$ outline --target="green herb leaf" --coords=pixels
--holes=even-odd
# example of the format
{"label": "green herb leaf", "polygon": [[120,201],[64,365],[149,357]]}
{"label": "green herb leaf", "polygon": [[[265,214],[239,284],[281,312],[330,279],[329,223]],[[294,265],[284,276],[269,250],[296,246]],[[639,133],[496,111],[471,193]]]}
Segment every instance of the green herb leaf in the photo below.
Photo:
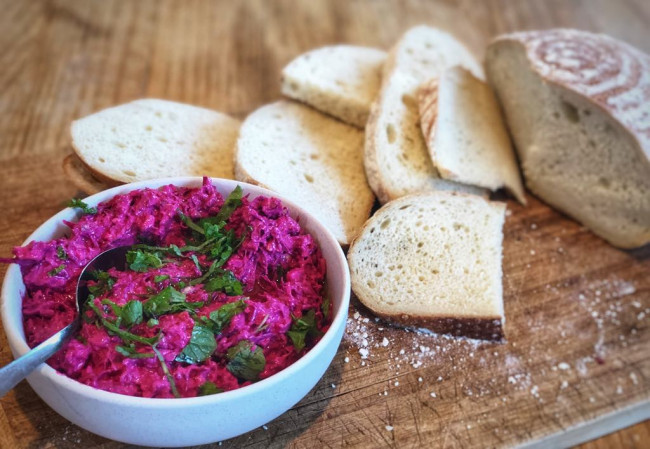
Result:
{"label": "green herb leaf", "polygon": [[159,324],[159,322],[158,320],[154,318],[150,318],[147,322],[147,326],[151,328]]}
{"label": "green herb leaf", "polygon": [[226,199],[220,210],[214,219],[218,222],[222,221],[226,222],[234,211],[242,204],[241,200],[243,195],[243,189],[238,185],[229,195]]}
{"label": "green herb leaf", "polygon": [[209,324],[214,333],[220,333],[229,323],[232,318],[238,314],[244,311],[247,305],[243,299],[225,304],[219,308],[212,311],[209,315]]}
{"label": "green herb leaf", "polygon": [[306,313],[305,313],[299,318],[294,318],[294,321],[290,329],[286,334],[292,341],[296,350],[299,352],[306,346],[306,340],[308,336],[314,338],[319,336],[323,333],[317,327],[315,316],[315,309],[311,309]]}
{"label": "green herb leaf", "polygon": [[117,324],[106,319],[103,314],[91,298],[90,297],[86,304],[87,308],[93,311],[99,319],[102,326],[103,326],[114,334],[120,337],[125,343],[129,344],[133,342],[139,342],[150,346],[156,344],[159,338],[159,335],[149,338],[140,336],[129,332],[119,328]]}
{"label": "green herb leaf", "polygon": [[142,302],[135,300],[130,300],[122,307],[120,316],[122,319],[122,323],[128,328],[141,323],[143,320],[143,307]]}
{"label": "green herb leaf", "polygon": [[62,264],[57,267],[49,271],[48,274],[50,276],[55,276],[61,272],[65,267],[65,264]]}
{"label": "green herb leaf", "polygon": [[159,256],[154,252],[149,252],[141,250],[129,250],[126,255],[126,259],[129,264],[129,268],[134,271],[143,272],[147,271],[150,268],[158,268],[162,266],[162,262]]}
{"label": "green herb leaf", "polygon": [[222,275],[210,278],[204,285],[204,290],[208,292],[221,291],[225,292],[229,296],[243,295],[243,287],[239,280],[235,277],[233,273],[229,271],[225,271]]}
{"label": "green herb leaf", "polygon": [[213,332],[209,328],[196,324],[194,324],[190,341],[180,354],[176,357],[175,361],[191,364],[197,364],[209,358],[215,350],[217,345]]}
{"label": "green herb leaf", "polygon": [[170,386],[172,393],[176,398],[180,398],[181,396],[178,391],[173,377],[171,374],[164,358],[155,345],[153,345],[152,348],[155,354],[158,359],[164,374],[166,377]]}
{"label": "green herb leaf", "polygon": [[134,347],[130,346],[123,346],[117,345],[115,348],[116,352],[117,352],[124,356],[128,358],[138,359],[147,358],[152,358],[156,356],[153,352],[147,353],[142,353],[137,351]]}
{"label": "green herb leaf", "polygon": [[203,228],[205,236],[207,240],[213,240],[219,238],[223,235],[222,230],[226,223],[222,222],[215,222],[217,217],[212,217],[210,218],[205,218],[199,221],[199,225]]}
{"label": "green herb leaf", "polygon": [[102,296],[103,295],[112,289],[116,281],[116,279],[110,276],[108,272],[104,271],[96,270],[91,273],[97,282],[93,285],[88,285],[88,291],[96,297]]}
{"label": "green herb leaf", "polygon": [[223,274],[224,272],[223,270],[219,270],[217,266],[217,260],[210,265],[210,266],[207,272],[202,276],[194,279],[189,282],[189,285],[197,285],[202,283],[211,276],[216,273]]}
{"label": "green herb leaf", "polygon": [[213,382],[207,381],[199,387],[199,391],[198,396],[203,396],[221,393],[225,391],[215,385]]}
{"label": "green herb leaf", "polygon": [[67,254],[63,246],[59,245],[56,249],[57,253],[57,257],[61,260],[67,260],[68,258]]}
{"label": "green herb leaf", "polygon": [[170,312],[174,303],[185,303],[186,297],[184,293],[180,292],[170,285],[157,294],[149,298],[143,305],[143,312],[148,317],[157,317]]}
{"label": "green herb leaf", "polygon": [[243,340],[227,350],[227,357],[229,361],[227,368],[232,374],[241,379],[252,381],[256,381],[265,367],[266,361],[261,347],[257,346],[253,349],[253,343],[247,340]]}
{"label": "green herb leaf", "polygon": [[189,217],[185,215],[181,212],[179,211],[178,213],[181,220],[187,227],[198,233],[202,235],[205,235],[205,231],[202,227],[197,224]]}
{"label": "green herb leaf", "polygon": [[331,314],[331,304],[329,296],[325,296],[325,297],[321,305],[321,310],[323,314],[324,318],[329,319]]}
{"label": "green herb leaf", "polygon": [[169,279],[171,277],[168,275],[158,275],[154,277],[154,281],[155,283],[159,283]]}
{"label": "green herb leaf", "polygon": [[97,213],[97,209],[94,207],[89,207],[88,204],[81,200],[76,198],[72,198],[68,203],[67,206],[71,208],[75,208],[81,210],[83,214],[87,214],[91,215]]}

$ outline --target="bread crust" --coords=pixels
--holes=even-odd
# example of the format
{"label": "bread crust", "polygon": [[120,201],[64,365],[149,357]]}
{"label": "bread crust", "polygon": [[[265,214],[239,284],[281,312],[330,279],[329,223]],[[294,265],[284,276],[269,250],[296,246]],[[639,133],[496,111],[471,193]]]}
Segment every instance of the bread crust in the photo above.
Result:
{"label": "bread crust", "polygon": [[64,172],[66,176],[75,186],[86,194],[91,195],[123,183],[105,179],[98,173],[93,170],[78,157],[76,153],[71,153],[63,159],[62,166]]}
{"label": "bread crust", "polygon": [[[650,114],[643,115],[641,108],[647,108],[650,103],[650,56],[627,44],[605,35],[570,29],[555,29],[553,30],[519,32],[499,36],[491,42],[486,53],[488,67],[497,47],[503,45],[513,45],[523,52],[530,71],[538,76],[544,84],[553,87],[562,98],[578,100],[601,113],[609,123],[623,135],[628,136],[633,151],[637,153],[645,171],[650,175]],[[588,83],[582,79],[580,70],[561,65],[558,49],[553,47],[554,41],[569,42],[578,49],[574,61],[587,61],[595,64],[599,61],[595,58],[589,59],[584,54],[591,53],[594,48],[619,58],[627,58],[628,64],[634,66],[629,75],[616,73],[625,79],[626,83],[612,83],[613,78],[605,78],[609,74],[603,74],[592,68],[593,74]],[[590,220],[576,217],[571,207],[563,206],[555,199],[547,194],[524,171],[527,187],[546,202],[589,227],[597,234],[614,246],[625,249],[637,248],[650,243],[650,231],[636,233],[611,231],[595,224],[589,225],[587,221],[597,222],[597,218]],[[611,83],[599,93],[596,88],[608,79]],[[511,133],[517,145],[519,131],[511,128]],[[640,100],[632,100],[635,95],[643,96]],[[491,85],[495,85],[494,80],[489,79]],[[518,153],[522,150],[517,146]]]}
{"label": "bread crust", "polygon": [[372,104],[365,130],[364,143],[364,168],[367,180],[369,185],[381,204],[387,203],[392,197],[390,193],[384,186],[385,184],[382,179],[377,159],[377,151],[374,139],[377,127],[377,123],[379,111],[379,96]]}
{"label": "bread crust", "polygon": [[[553,33],[562,36],[566,39],[576,39],[585,38],[598,39],[602,42],[619,47],[621,52],[627,52],[629,57],[638,58],[641,65],[645,67],[645,72],[650,71],[650,56],[624,42],[616,40],[604,34],[591,33],[570,29],[557,29],[545,31],[532,31],[512,33],[499,36],[491,41],[489,47],[505,42],[515,43],[524,49],[531,71],[535,72],[547,83],[559,88],[563,91],[578,95],[596,108],[609,115],[620,127],[631,135],[636,143],[636,147],[650,168],[650,128],[642,129],[636,129],[635,123],[626,116],[632,115],[629,107],[622,106],[615,108],[608,102],[610,98],[607,92],[602,95],[591,95],[579,84],[563,80],[557,76],[555,71],[547,70],[540,70],[540,64],[533,59],[535,49],[533,46],[536,40],[545,35]],[[650,80],[646,80],[648,84],[636,86],[625,85],[621,87],[627,89],[637,87],[640,92],[644,92],[645,96],[637,106],[646,108],[650,101]],[[611,89],[611,94],[621,95],[615,89]]]}
{"label": "bread crust", "polygon": [[[435,333],[468,338],[493,341],[505,341],[505,334],[501,317],[457,317],[442,316],[436,317],[416,316],[404,314],[396,315],[373,312],[376,315],[392,323],[408,327],[421,328]],[[365,306],[366,304],[360,297],[359,299]]]}
{"label": "bread crust", "polygon": [[77,158],[83,165],[86,170],[92,174],[92,176],[101,182],[106,184],[112,187],[117,185],[124,184],[124,181],[117,179],[111,177],[94,169],[88,162],[84,159],[83,152],[79,150],[73,139],[71,142],[71,146]]}

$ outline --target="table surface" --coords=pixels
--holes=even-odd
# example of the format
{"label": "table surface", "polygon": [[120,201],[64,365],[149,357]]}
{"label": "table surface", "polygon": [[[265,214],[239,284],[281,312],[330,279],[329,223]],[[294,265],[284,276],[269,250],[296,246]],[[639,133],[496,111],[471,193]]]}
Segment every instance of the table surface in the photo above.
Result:
{"label": "table surface", "polygon": [[[217,109],[243,119],[251,110],[279,98],[279,72],[295,56],[314,47],[341,42],[389,48],[408,27],[424,23],[451,31],[481,58],[488,40],[495,35],[513,30],[568,27],[604,32],[650,52],[650,3],[641,0],[527,1],[306,1],[98,1],[1,1],[0,30],[0,190],[4,213],[0,217],[0,256],[9,256],[11,247],[20,244],[40,223],[60,209],[66,200],[79,194],[63,175],[60,161],[70,152],[68,126],[72,120],[102,108],[143,97],[159,97]],[[399,353],[395,354],[397,331],[390,334],[390,348],[376,343],[368,363],[360,359],[354,334],[363,327],[364,310],[359,318],[350,317],[349,334],[325,377],[297,407],[263,428],[225,443],[224,447],[336,446],[340,445],[414,447],[436,444],[448,447],[476,447],[467,422],[467,441],[461,431],[442,440],[432,436],[430,423],[421,422],[424,412],[413,409],[411,414],[399,408],[399,402],[410,404],[413,397],[434,397],[439,366],[411,360],[404,362],[401,374]],[[582,250],[611,262],[598,265],[599,270],[613,273],[607,282],[622,291],[631,285],[635,300],[647,304],[650,290],[644,278],[650,268],[650,251],[626,253],[610,248],[583,228],[532,198],[528,210],[509,203],[514,212],[507,222],[504,256],[506,311],[510,307],[517,318],[517,295],[523,282],[538,279],[554,292],[529,292],[533,298],[565,297],[578,291],[559,272],[533,260],[528,265],[545,273],[526,276],[516,273],[514,260],[530,249],[521,242],[522,235],[529,244],[545,237],[538,233],[530,237],[522,231],[533,223],[558,239],[569,233],[576,244],[567,241],[567,253],[573,248],[572,262],[583,263],[586,271],[573,277],[585,282],[595,279]],[[97,437],[65,421],[47,407],[24,381],[0,401],[0,448],[123,447],[118,443]],[[579,446],[590,449],[616,447],[650,447],[650,425],[647,421]],[[648,373],[647,328],[640,324],[639,336],[621,351],[636,350],[637,374]],[[648,379],[634,376],[630,394],[619,404],[629,406],[650,390]],[[12,358],[3,333],[0,337],[0,366]],[[527,436],[503,437],[489,445],[522,443]],[[423,399],[418,407],[432,409],[457,404],[451,398],[429,407]],[[365,437],[336,438],[331,432],[360,434]],[[400,432],[400,426],[418,433],[415,439]],[[592,418],[608,408],[583,410]],[[540,401],[534,406],[541,410],[551,406]],[[355,409],[347,417],[346,406]],[[383,430],[390,423],[395,431]]]}

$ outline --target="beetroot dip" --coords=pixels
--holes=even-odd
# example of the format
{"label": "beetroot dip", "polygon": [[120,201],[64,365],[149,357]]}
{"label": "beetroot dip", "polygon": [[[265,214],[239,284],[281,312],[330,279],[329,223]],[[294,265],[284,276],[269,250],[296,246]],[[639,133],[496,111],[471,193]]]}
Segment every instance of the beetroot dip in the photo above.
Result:
{"label": "beetroot dip", "polygon": [[92,296],[83,312],[82,330],[47,362],[60,373],[92,387],[121,394],[153,398],[190,397],[233,390],[274,374],[295,362],[315,344],[331,324],[330,304],[324,295],[326,263],[316,242],[289,214],[278,198],[260,197],[250,200],[235,191],[225,200],[206,177],[201,187],[191,188],[169,185],[156,189],[144,189],[118,195],[82,215],[78,222],[65,222],[70,229],[67,236],[47,242],[34,242],[13,249],[14,261],[20,265],[26,289],[22,307],[26,340],[32,348],[71,322],[75,316],[75,289],[83,267],[102,251],[116,246],[134,245],[128,257],[129,265],[123,272],[113,269],[98,273],[89,284]]}

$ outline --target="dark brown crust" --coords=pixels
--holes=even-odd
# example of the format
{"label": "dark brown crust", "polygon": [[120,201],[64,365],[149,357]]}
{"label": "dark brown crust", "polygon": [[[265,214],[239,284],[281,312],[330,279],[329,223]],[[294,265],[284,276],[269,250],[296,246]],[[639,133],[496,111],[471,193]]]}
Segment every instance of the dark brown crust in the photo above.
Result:
{"label": "dark brown crust", "polygon": [[73,153],[65,157],[62,164],[63,170],[66,176],[75,186],[86,194],[91,195],[119,184],[114,182],[106,182],[102,181],[95,176],[93,171],[80,159]]}
{"label": "dark brown crust", "polygon": [[[468,338],[493,341],[505,341],[505,335],[503,329],[503,323],[501,317],[430,317],[412,316],[404,314],[400,315],[392,315],[384,314],[374,311],[372,312],[389,322],[408,327],[423,328],[435,333]],[[364,305],[368,306],[365,302]]]}

